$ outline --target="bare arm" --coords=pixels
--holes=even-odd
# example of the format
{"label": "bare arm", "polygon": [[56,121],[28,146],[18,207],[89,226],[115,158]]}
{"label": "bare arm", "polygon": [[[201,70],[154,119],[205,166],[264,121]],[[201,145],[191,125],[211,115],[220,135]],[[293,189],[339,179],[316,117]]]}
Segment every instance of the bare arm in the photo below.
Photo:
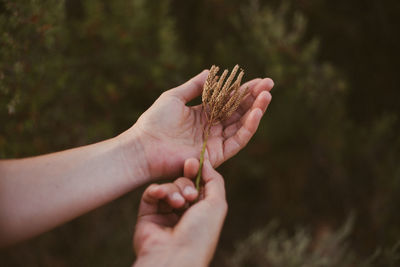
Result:
{"label": "bare arm", "polygon": [[144,183],[149,179],[140,142],[132,139],[130,148],[136,156],[127,163],[123,153],[122,144],[118,137],[103,142],[61,152],[31,158],[0,161],[0,247],[12,243],[37,235],[87,212],[114,199]]}
{"label": "bare arm", "polygon": [[[205,120],[202,116],[201,106],[186,106],[187,102],[201,94],[203,85],[208,73],[204,71],[182,85],[163,93],[132,127],[117,137],[98,143],[57,153],[32,158],[0,161],[0,247],[29,238],[44,232],[100,206],[145,183],[164,177],[173,177],[181,174],[185,159],[199,156],[203,140],[202,132],[204,127]],[[213,126],[207,145],[210,163],[216,167],[233,156],[245,146],[255,132],[264,113],[271,99],[270,91],[273,86],[272,79],[254,79],[243,85],[249,88],[250,93],[243,101],[237,112],[225,123]]]}

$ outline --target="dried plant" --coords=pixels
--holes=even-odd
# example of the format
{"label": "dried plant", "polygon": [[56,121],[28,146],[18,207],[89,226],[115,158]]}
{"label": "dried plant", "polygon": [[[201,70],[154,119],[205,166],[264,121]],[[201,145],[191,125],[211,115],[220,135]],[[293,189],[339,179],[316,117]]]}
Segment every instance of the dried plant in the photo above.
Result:
{"label": "dried plant", "polygon": [[209,74],[203,87],[202,100],[203,111],[204,111],[207,121],[203,131],[203,144],[200,157],[200,167],[196,179],[196,187],[198,191],[200,188],[200,184],[204,159],[204,155],[210,130],[212,126],[225,120],[228,119],[239,106],[242,100],[249,89],[239,90],[244,73],[241,69],[235,81],[233,81],[239,69],[238,65],[235,66],[224,84],[225,79],[228,74],[228,70],[224,70],[221,76],[217,75],[220,67],[213,65],[210,70]]}

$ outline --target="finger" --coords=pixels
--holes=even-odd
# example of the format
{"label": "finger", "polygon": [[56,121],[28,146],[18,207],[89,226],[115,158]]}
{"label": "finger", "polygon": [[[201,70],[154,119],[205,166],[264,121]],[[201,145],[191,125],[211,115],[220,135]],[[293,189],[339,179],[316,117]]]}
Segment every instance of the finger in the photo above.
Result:
{"label": "finger", "polygon": [[147,187],[142,196],[141,203],[140,201],[138,216],[142,216],[157,213],[159,200],[160,200],[166,197],[166,192],[159,186],[161,185],[153,184],[148,187]]}
{"label": "finger", "polygon": [[191,202],[197,199],[198,193],[196,189],[195,188],[194,184],[190,179],[183,177],[179,178],[173,183],[179,188],[181,193],[185,199],[187,201]]}
{"label": "finger", "polygon": [[258,96],[261,93],[265,91],[270,92],[274,85],[274,83],[272,79],[268,78],[263,78],[265,79],[260,79],[253,87],[249,87],[249,93],[242,102],[240,106],[239,107],[239,111],[243,114],[252,106],[254,101]]}
{"label": "finger", "polygon": [[208,75],[209,70],[203,70],[202,72],[188,81],[182,85],[170,90],[171,94],[181,99],[185,104],[198,96],[202,93],[203,87],[203,86]]}
{"label": "finger", "polygon": [[164,192],[165,190],[166,197],[164,198],[165,202],[173,208],[176,209],[183,207],[185,204],[185,199],[182,195],[180,189],[176,184],[172,183],[167,183],[165,184],[160,185],[160,186]]}
{"label": "finger", "polygon": [[261,78],[257,78],[246,82],[247,83],[242,84],[240,90],[242,90],[246,88],[248,88],[249,92],[251,92],[256,85],[263,80]]}
{"label": "finger", "polygon": [[264,91],[259,94],[257,98],[254,102],[252,107],[242,116],[241,115],[240,119],[233,123],[225,127],[223,134],[223,135],[225,139],[229,138],[235,134],[242,126],[243,124],[247,119],[251,112],[257,108],[261,110],[262,110],[263,114],[264,114],[272,98],[271,94],[267,91]]}
{"label": "finger", "polygon": [[199,162],[197,159],[193,158],[190,158],[186,160],[184,164],[184,177],[186,177],[190,179],[194,179],[196,177],[199,167]]}
{"label": "finger", "polygon": [[175,228],[174,232],[178,238],[194,240],[196,241],[196,246],[200,252],[201,250],[204,258],[209,262],[214,254],[219,237],[227,211],[227,205],[225,197],[225,190],[222,176],[213,169],[209,161],[205,160],[203,167],[203,176],[206,183],[205,187],[206,195],[206,199],[201,200],[191,207],[185,212]]}
{"label": "finger", "polygon": [[152,184],[147,188],[143,194],[143,199],[146,203],[151,204],[157,203],[158,201],[166,196],[165,194],[165,190],[163,190],[162,186],[157,184]]}
{"label": "finger", "polygon": [[234,123],[233,123],[225,128],[223,132],[223,138],[226,139],[227,139],[233,136],[242,126],[242,122],[240,120]]}
{"label": "finger", "polygon": [[[270,95],[269,91],[271,90],[274,85],[273,81],[268,78],[264,79],[258,79],[258,82],[252,84],[253,86],[249,88],[249,94],[243,99],[238,108],[232,115],[230,118],[223,122],[223,125],[226,126],[231,124],[241,119],[242,116],[250,109],[256,107],[260,108],[264,113],[267,105],[265,99],[268,94]],[[260,99],[260,95],[263,97]]]}
{"label": "finger", "polygon": [[257,129],[263,114],[259,108],[255,108],[255,109],[251,111],[249,115],[244,122],[241,128],[237,130],[235,134],[224,141],[223,147],[224,153],[224,159],[227,159],[233,156],[245,146],[249,141],[254,134]]}
{"label": "finger", "polygon": [[225,191],[224,180],[221,174],[218,173],[212,166],[209,160],[205,160],[203,166],[203,179],[205,183],[205,199],[216,199],[220,201],[225,199]]}
{"label": "finger", "polygon": [[[201,244],[201,240],[208,242],[214,240],[218,240],[218,236],[227,211],[227,204],[225,194],[224,181],[222,176],[218,172],[213,169],[209,160],[205,160],[203,167],[203,178],[205,182],[205,198],[201,200],[187,210],[181,219],[176,230],[184,235],[190,234],[198,236],[198,243]],[[196,228],[196,232],[192,230]]]}

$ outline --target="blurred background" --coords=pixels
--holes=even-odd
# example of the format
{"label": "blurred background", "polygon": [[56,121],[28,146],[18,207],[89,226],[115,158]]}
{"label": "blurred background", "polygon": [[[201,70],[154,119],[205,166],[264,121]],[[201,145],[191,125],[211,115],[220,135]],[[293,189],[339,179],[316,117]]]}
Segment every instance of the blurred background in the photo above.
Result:
{"label": "blurred background", "polygon": [[[400,2],[396,0],[331,1],[311,0],[178,0],[172,1],[108,0],[0,0],[0,158],[19,158],[47,153],[92,143],[112,137],[129,128],[163,91],[176,86],[213,64],[230,69],[237,63],[246,71],[245,78],[268,77],[274,78],[273,100],[256,135],[242,152],[219,168],[226,179],[229,213],[212,266],[400,266],[400,122],[399,28]],[[0,266],[128,266],[134,261],[131,240],[141,190],[137,190],[107,205],[39,237],[0,252]]]}

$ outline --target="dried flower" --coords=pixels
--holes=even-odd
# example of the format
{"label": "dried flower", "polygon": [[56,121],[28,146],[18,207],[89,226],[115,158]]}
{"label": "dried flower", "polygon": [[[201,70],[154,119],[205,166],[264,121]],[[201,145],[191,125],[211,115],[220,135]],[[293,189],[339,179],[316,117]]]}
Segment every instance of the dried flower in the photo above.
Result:
{"label": "dried flower", "polygon": [[199,191],[202,172],[202,168],[204,160],[204,155],[208,137],[211,126],[212,126],[224,120],[228,119],[239,106],[242,100],[247,93],[248,89],[240,90],[241,81],[245,72],[241,69],[234,83],[233,81],[239,69],[238,65],[235,66],[224,84],[225,79],[228,74],[228,70],[224,70],[223,74],[219,77],[217,74],[219,70],[218,66],[213,65],[205,82],[203,87],[202,100],[203,109],[207,119],[207,123],[203,135],[204,136],[203,145],[200,157],[200,167],[196,179],[196,187]]}

